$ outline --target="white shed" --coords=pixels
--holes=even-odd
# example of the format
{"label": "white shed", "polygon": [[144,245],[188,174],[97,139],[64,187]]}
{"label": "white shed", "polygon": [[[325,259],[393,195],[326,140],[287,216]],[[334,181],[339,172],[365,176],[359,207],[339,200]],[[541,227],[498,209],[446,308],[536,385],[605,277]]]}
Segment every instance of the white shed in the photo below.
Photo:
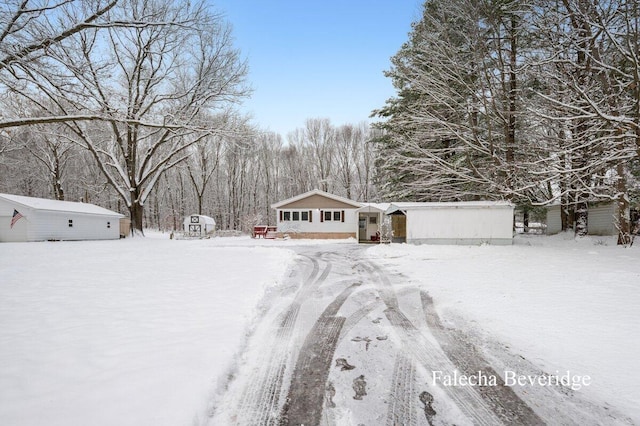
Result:
{"label": "white shed", "polygon": [[392,203],[386,212],[392,218],[393,236],[393,241],[420,244],[485,244],[512,245],[514,216],[514,205],[507,202],[497,202],[481,201],[479,202],[450,202]]}
{"label": "white shed", "polygon": [[55,240],[95,240],[116,239],[120,238],[119,220],[123,215],[92,204],[76,202],[63,201],[21,196],[6,194],[0,194],[0,242],[25,242]]}
{"label": "white shed", "polygon": [[194,237],[205,237],[210,235],[214,233],[216,224],[214,219],[208,216],[195,214],[185,217],[183,224],[183,229],[185,236]]}
{"label": "white shed", "polygon": [[[589,235],[603,236],[612,235],[617,235],[618,231],[617,224],[618,208],[616,202],[600,202],[598,203],[590,203],[588,208],[587,219],[587,227]],[[546,218],[547,224],[546,233],[550,235],[558,233],[562,231],[561,208],[558,204],[547,206]],[[629,212],[626,212],[627,218],[629,218]]]}

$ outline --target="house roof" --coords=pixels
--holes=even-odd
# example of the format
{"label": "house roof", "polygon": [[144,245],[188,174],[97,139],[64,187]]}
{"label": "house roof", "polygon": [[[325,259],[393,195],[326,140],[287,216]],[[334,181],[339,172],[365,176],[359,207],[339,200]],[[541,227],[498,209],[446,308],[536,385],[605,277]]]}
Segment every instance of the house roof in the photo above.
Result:
{"label": "house roof", "polygon": [[509,208],[513,209],[514,205],[511,203],[506,201],[463,201],[459,202],[392,202],[386,211],[386,215],[398,211],[429,209],[454,208],[458,209],[473,208]]}
{"label": "house roof", "polygon": [[313,196],[319,196],[327,198],[331,200],[350,205],[356,208],[360,208],[363,204],[361,203],[316,189],[309,191],[271,205],[271,208],[277,209],[282,207]]}
{"label": "house roof", "polygon": [[361,207],[355,211],[361,212],[368,211],[373,211],[384,212],[390,207],[390,203],[361,203],[362,207]]}
{"label": "house roof", "polygon": [[7,194],[0,194],[0,198],[19,205],[32,209],[46,211],[69,212],[96,215],[124,217],[124,215],[98,206],[93,204],[77,202],[54,200],[39,198]]}

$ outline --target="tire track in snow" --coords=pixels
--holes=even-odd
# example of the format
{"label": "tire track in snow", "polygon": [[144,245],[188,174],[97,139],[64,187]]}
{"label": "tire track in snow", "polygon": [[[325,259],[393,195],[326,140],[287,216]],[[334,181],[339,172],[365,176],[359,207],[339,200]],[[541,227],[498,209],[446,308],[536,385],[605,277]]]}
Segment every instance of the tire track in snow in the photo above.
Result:
{"label": "tire track in snow", "polygon": [[326,384],[334,354],[345,318],[336,316],[341,306],[360,283],[355,283],[344,290],[328,305],[305,339],[295,366],[286,402],[282,411],[281,425],[300,425],[313,426],[321,423]]}
{"label": "tire track in snow", "polygon": [[415,368],[414,361],[400,352],[399,351],[394,364],[393,379],[389,396],[389,405],[387,415],[387,426],[395,426],[399,425],[410,426],[415,426],[417,422],[415,404],[418,398],[415,386]]}
{"label": "tire track in snow", "polygon": [[541,425],[545,424],[527,404],[521,400],[511,387],[506,386],[498,374],[483,357],[475,346],[468,341],[458,332],[446,329],[442,324],[433,304],[433,300],[429,294],[421,290],[420,296],[427,323],[434,336],[447,356],[464,375],[471,376],[478,375],[480,371],[487,377],[498,377],[498,382],[496,386],[481,386],[477,387],[481,397],[486,400],[498,417],[507,424],[528,425]]}
{"label": "tire track in snow", "polygon": [[[302,303],[327,277],[331,269],[331,263],[326,265],[320,276],[320,265],[316,258],[303,255],[302,257],[311,263],[312,267],[309,276],[304,280],[293,301],[287,309],[278,316],[275,339],[269,351],[259,362],[259,370],[255,371],[249,385],[243,392],[242,401],[237,414],[238,425],[278,425],[281,408],[283,381],[290,359],[290,348],[295,337],[294,331]],[[299,264],[296,268],[303,269]]]}
{"label": "tire track in snow", "polygon": [[[441,371],[443,376],[447,375],[453,376],[456,367],[443,351],[441,347],[421,332],[400,310],[397,297],[391,281],[384,270],[377,265],[369,262],[370,267],[375,272],[380,283],[379,292],[387,307],[384,313],[401,340],[403,348],[428,371]],[[474,424],[483,425],[493,425],[502,424],[499,418],[482,398],[474,388],[461,386],[446,386],[442,388],[448,396]]]}

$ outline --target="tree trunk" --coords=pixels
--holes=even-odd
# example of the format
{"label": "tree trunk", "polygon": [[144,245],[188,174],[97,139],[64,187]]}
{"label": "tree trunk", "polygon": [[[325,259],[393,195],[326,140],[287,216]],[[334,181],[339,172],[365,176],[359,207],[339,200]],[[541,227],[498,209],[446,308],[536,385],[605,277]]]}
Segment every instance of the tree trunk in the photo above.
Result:
{"label": "tree trunk", "polygon": [[627,197],[627,188],[625,176],[625,168],[623,164],[619,163],[617,166],[618,181],[617,179],[617,191],[620,195],[617,201],[617,218],[618,236],[617,245],[627,245],[631,243],[631,231],[630,222],[628,214],[629,208],[629,201]]}
{"label": "tree trunk", "polygon": [[140,204],[137,200],[136,194],[132,192],[132,196],[133,200],[131,205],[129,209],[130,213],[131,225],[131,230],[132,236],[141,235],[139,236],[144,236],[143,228],[144,206]]}
{"label": "tree trunk", "polygon": [[575,221],[576,225],[575,230],[575,236],[586,236],[588,233],[588,205],[586,201],[581,201],[576,203],[575,212]]}

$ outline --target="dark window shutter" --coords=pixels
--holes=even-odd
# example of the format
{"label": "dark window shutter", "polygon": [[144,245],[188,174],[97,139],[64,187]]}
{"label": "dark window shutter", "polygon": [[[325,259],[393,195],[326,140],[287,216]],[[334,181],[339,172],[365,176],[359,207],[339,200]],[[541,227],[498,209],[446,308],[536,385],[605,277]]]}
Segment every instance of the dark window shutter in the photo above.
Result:
{"label": "dark window shutter", "polygon": [[283,220],[283,212],[281,209],[279,212],[279,221],[282,222]]}
{"label": "dark window shutter", "polygon": [[312,210],[309,210],[309,217],[308,221],[311,222],[312,222]]}
{"label": "dark window shutter", "polygon": [[345,212],[343,209],[341,212],[341,222],[344,222],[345,220]]}
{"label": "dark window shutter", "polygon": [[322,210],[320,210],[320,222],[324,222],[324,211]]}

